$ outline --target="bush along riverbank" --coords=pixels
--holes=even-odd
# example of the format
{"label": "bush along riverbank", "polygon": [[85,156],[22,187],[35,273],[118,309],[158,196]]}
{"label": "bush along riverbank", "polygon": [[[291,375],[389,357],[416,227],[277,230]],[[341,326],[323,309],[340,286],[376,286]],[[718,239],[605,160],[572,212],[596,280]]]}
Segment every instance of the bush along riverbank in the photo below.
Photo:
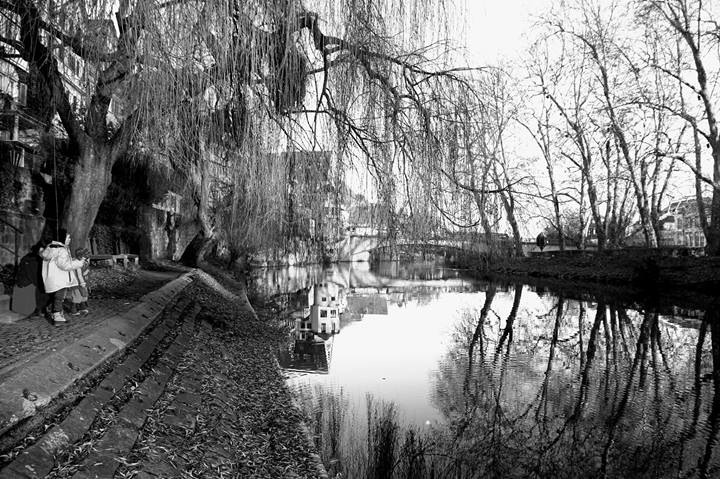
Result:
{"label": "bush along riverbank", "polygon": [[466,271],[466,275],[483,281],[498,281],[502,283],[523,283],[569,297],[590,299],[604,297],[629,304],[706,309],[712,306],[720,307],[720,257],[669,256],[666,250],[655,250],[639,249],[610,250],[602,252],[588,251],[547,252],[526,257],[497,259],[491,261],[486,258],[468,255],[455,256],[448,266]]}
{"label": "bush along riverbank", "polygon": [[620,284],[643,288],[681,288],[699,291],[714,292],[720,284],[720,257],[681,257],[668,255],[662,250],[640,249],[622,249],[624,250],[547,252],[526,257],[489,260],[468,255],[456,258],[452,266],[471,270],[476,272],[517,276],[533,277],[610,284]]}

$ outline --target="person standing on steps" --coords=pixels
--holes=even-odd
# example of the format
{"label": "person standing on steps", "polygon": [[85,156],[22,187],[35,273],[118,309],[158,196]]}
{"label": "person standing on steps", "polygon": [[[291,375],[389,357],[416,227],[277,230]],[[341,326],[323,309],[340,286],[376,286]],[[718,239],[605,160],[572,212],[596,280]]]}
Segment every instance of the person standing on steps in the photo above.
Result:
{"label": "person standing on steps", "polygon": [[69,251],[70,237],[66,230],[60,229],[52,242],[41,251],[40,255],[43,259],[42,270],[42,276],[46,293],[51,294],[52,319],[54,323],[62,323],[66,322],[63,312],[63,303],[67,289],[78,285],[77,276],[73,271],[83,268],[88,260],[84,258],[73,260]]}

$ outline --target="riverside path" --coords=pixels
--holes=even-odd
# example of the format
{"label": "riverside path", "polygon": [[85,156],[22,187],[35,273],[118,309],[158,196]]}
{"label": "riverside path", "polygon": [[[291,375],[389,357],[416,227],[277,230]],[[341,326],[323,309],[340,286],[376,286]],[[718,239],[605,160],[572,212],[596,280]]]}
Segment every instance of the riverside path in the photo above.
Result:
{"label": "riverside path", "polygon": [[[273,347],[278,331],[258,318],[241,290],[228,290],[207,273],[196,271],[182,275],[137,301],[120,301],[95,310],[94,315],[57,335],[39,328],[37,347],[26,347],[17,361],[7,360],[0,381],[0,419],[3,433],[0,437],[0,479],[12,478],[215,477],[327,477],[313,450],[308,433],[276,366]],[[233,289],[228,278],[222,284]]]}

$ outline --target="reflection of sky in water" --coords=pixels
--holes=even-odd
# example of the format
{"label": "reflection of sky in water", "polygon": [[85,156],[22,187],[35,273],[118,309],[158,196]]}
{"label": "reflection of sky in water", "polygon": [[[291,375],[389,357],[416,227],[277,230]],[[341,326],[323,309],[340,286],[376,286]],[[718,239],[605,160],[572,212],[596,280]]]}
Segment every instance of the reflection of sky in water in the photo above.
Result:
{"label": "reflection of sky in water", "polygon": [[[328,375],[296,375],[289,380],[291,385],[307,388],[319,383],[342,389],[358,408],[364,408],[365,394],[396,403],[406,421],[418,424],[447,420],[441,403],[462,386],[467,367],[467,347],[486,298],[487,284],[468,282],[456,277],[455,273],[437,269],[427,274],[414,270],[386,267],[384,272],[405,278],[376,275],[362,266],[355,271],[356,264],[334,269],[316,272],[308,277],[344,278],[351,286],[347,304],[352,305],[353,297],[386,301],[388,314],[360,314],[351,311],[344,319],[342,332],[333,338]],[[507,338],[500,351],[497,347],[513,304],[515,293],[513,286],[496,292],[483,327],[486,355],[475,359],[473,375],[489,374],[489,381],[502,381],[502,398],[509,410],[520,409],[533,400],[543,386],[555,320],[557,298],[549,294],[540,295],[524,286],[511,338]],[[597,303],[582,302],[584,312],[580,323],[580,301],[565,301],[563,318],[558,328],[558,343],[554,349],[548,395],[575,394],[580,380],[582,360],[587,353],[587,343],[596,315]],[[674,362],[671,366],[681,386],[692,377],[692,362],[698,330],[685,328],[661,318],[662,337]],[[596,363],[590,375],[602,374],[605,362],[604,337],[602,332],[598,338]],[[626,321],[637,326],[642,320],[642,313],[626,309]],[[629,332],[628,343],[634,350],[637,331]],[[626,373],[630,363],[617,365],[619,373]],[[511,339],[511,347],[507,356],[507,341]],[[417,277],[437,278],[423,281]],[[301,275],[295,275],[293,287]],[[582,355],[579,342],[582,335]]]}
{"label": "reflection of sky in water", "polygon": [[[325,376],[306,376],[293,378],[290,384],[302,387],[317,383],[324,383],[340,388],[359,405],[364,404],[365,393],[372,393],[376,398],[396,402],[407,421],[420,424],[428,420],[440,419],[436,410],[430,402],[434,394],[436,372],[445,354],[451,346],[460,311],[464,309],[481,309],[486,294],[482,292],[466,293],[438,292],[430,303],[426,301],[426,296],[401,306],[389,303],[387,315],[366,314],[362,320],[345,325],[341,333],[334,338],[329,374]],[[508,315],[513,299],[512,293],[496,293],[492,309],[499,315]],[[539,309],[544,302],[534,294],[527,294],[524,310],[531,313],[531,302]]]}
{"label": "reflection of sky in water", "polygon": [[[348,307],[359,297],[355,310],[343,320],[341,334],[334,336],[328,374],[292,375],[288,383],[310,392],[318,383],[342,392],[351,404],[351,414],[364,424],[366,394],[395,403],[403,420],[420,426],[430,420],[437,431],[469,447],[468,457],[482,458],[484,449],[493,450],[502,443],[524,476],[541,461],[554,461],[582,475],[598,473],[603,463],[597,459],[607,455],[608,477],[632,477],[638,463],[650,468],[647,477],[679,476],[698,466],[703,473],[716,471],[720,430],[720,373],[713,381],[713,337],[718,361],[720,357],[720,321],[701,321],[705,315],[717,316],[711,309],[683,311],[676,307],[625,308],[616,304],[559,298],[549,293],[539,294],[526,286],[495,287],[495,295],[487,292],[490,284],[463,280],[452,272],[430,273],[427,281],[398,268],[384,276],[365,270],[350,270],[324,272],[328,276],[349,278]],[[368,298],[387,306],[387,314],[371,314],[379,311]],[[479,328],[488,297],[493,299]],[[707,331],[699,347],[701,326]]]}

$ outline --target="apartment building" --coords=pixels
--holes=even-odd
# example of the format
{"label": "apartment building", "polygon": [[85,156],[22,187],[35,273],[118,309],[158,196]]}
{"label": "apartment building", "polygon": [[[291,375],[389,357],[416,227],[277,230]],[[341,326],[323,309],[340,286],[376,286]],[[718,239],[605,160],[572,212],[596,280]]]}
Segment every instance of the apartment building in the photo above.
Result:
{"label": "apartment building", "polygon": [[[706,239],[702,229],[696,198],[694,196],[675,201],[669,204],[661,219],[662,230],[661,231],[661,246],[684,246],[698,248],[703,248],[706,244]],[[711,203],[710,198],[704,198],[705,211],[709,214]]]}

